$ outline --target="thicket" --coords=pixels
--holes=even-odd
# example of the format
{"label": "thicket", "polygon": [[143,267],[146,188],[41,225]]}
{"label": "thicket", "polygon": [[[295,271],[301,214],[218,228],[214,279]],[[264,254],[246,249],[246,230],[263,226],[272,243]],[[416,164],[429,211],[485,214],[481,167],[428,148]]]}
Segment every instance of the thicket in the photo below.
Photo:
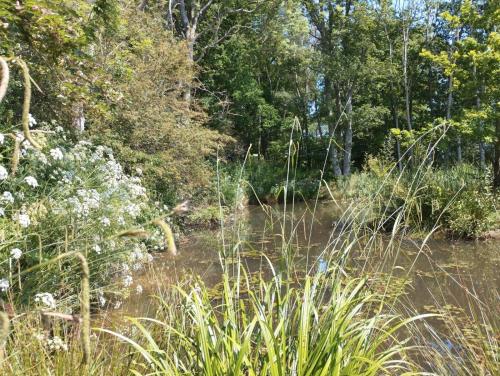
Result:
{"label": "thicket", "polygon": [[500,227],[500,219],[498,212],[499,200],[491,186],[491,175],[489,171],[480,172],[475,166],[463,164],[447,168],[435,167],[424,162],[422,166],[406,166],[406,170],[400,173],[394,164],[381,156],[379,158],[368,157],[364,171],[348,178],[338,180],[331,188],[337,199],[361,201],[371,203],[363,220],[367,223],[378,223],[382,220],[384,229],[390,230],[404,209],[403,222],[410,232],[421,233],[437,230],[453,237],[466,238],[477,238],[490,229]]}

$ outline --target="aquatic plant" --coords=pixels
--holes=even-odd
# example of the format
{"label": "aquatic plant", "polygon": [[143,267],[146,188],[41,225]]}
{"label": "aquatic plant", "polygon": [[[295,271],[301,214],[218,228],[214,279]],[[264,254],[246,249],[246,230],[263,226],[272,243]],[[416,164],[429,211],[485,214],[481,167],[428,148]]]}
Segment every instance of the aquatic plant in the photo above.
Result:
{"label": "aquatic plant", "polygon": [[[142,318],[130,320],[144,337],[143,341],[102,329],[131,344],[144,361],[137,364],[136,371],[142,374],[175,375],[180,374],[231,375],[334,375],[338,374],[377,375],[381,373],[402,373],[413,370],[413,366],[405,354],[408,349],[404,341],[397,338],[399,330],[413,320],[425,318],[423,316],[405,320],[385,310],[384,305],[367,287],[364,280],[342,278],[340,273],[330,269],[330,274],[318,273],[312,276],[306,276],[303,283],[293,288],[283,275],[275,274],[269,282],[260,278],[254,285],[239,264],[241,279],[231,280],[226,272],[223,276],[223,291],[221,297],[211,297],[210,290],[200,283],[187,290],[178,288],[176,300],[167,295],[160,300],[160,309],[155,319]],[[172,309],[172,301],[176,302],[177,309]],[[376,307],[377,315],[369,312]]]}

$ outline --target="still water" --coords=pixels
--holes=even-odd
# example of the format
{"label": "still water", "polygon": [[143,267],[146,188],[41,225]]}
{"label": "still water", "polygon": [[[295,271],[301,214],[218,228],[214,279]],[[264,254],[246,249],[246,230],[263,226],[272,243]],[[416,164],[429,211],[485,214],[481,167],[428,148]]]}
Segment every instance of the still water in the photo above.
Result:
{"label": "still water", "polygon": [[[152,269],[134,278],[145,289],[141,295],[133,295],[124,305],[121,311],[131,315],[147,316],[154,308],[151,295],[188,275],[199,275],[207,285],[214,285],[220,281],[221,270],[218,250],[224,246],[229,253],[237,243],[243,263],[251,271],[269,271],[268,258],[278,268],[284,238],[296,251],[295,260],[305,270],[320,270],[330,255],[341,250],[347,243],[339,242],[337,231],[342,211],[332,204],[301,204],[263,208],[256,206],[247,208],[243,213],[237,213],[231,222],[225,225],[224,231],[214,230],[195,231],[179,240],[179,254],[174,257],[164,254],[157,255]],[[499,240],[481,241],[459,241],[447,239],[433,239],[426,242],[405,237],[399,238],[389,246],[389,235],[373,237],[367,236],[349,252],[346,268],[349,273],[356,276],[371,274],[390,275],[406,281],[404,289],[406,306],[410,305],[418,313],[428,312],[433,307],[451,306],[463,310],[464,315],[471,314],[471,307],[484,307],[494,316],[500,317],[500,244]],[[371,245],[371,250],[366,252],[367,244]]]}

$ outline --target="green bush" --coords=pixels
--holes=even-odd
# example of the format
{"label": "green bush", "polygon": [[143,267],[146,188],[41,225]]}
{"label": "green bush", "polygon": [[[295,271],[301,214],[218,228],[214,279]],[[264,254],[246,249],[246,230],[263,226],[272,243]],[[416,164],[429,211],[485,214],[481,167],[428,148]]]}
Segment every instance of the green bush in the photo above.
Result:
{"label": "green bush", "polygon": [[248,182],[248,195],[251,202],[254,203],[261,201],[270,203],[283,202],[285,193],[285,187],[287,187],[287,200],[290,201],[293,197],[297,200],[302,200],[315,199],[319,188],[319,179],[315,174],[303,169],[299,169],[295,171],[291,166],[287,182],[287,170],[286,165],[278,165],[270,161],[256,159],[252,158],[245,169]]}
{"label": "green bush", "polygon": [[[20,162],[15,173],[11,166],[14,143],[8,135],[1,135],[4,141],[0,165],[0,272],[3,294],[7,293],[10,299],[25,303],[32,302],[36,294],[49,294],[58,300],[68,297],[75,297],[79,287],[79,268],[73,260],[48,265],[24,275],[18,273],[45,262],[64,252],[79,251],[85,255],[90,265],[91,283],[95,300],[105,302],[104,285],[108,292],[123,292],[134,283],[130,271],[140,269],[152,259],[140,238],[116,236],[121,232],[137,227],[161,212],[151,206],[146,191],[139,178],[126,175],[110,149],[83,141],[74,144],[67,139],[65,134],[60,131],[54,135],[36,137],[43,150],[34,149],[27,141],[23,141],[20,153]],[[11,135],[23,139],[22,134]]]}
{"label": "green bush", "polygon": [[347,199],[366,200],[374,204],[368,206],[370,211],[365,218],[369,218],[369,222],[383,221],[386,228],[390,228],[395,219],[396,214],[404,207],[404,223],[417,231],[429,231],[437,225],[452,236],[465,237],[477,237],[487,230],[500,226],[497,210],[498,202],[491,188],[489,175],[470,165],[462,164],[447,169],[428,167],[419,170],[411,169],[400,174],[394,173],[387,173],[390,169],[382,168],[376,159],[371,158],[365,171],[337,182],[333,190],[339,196]]}

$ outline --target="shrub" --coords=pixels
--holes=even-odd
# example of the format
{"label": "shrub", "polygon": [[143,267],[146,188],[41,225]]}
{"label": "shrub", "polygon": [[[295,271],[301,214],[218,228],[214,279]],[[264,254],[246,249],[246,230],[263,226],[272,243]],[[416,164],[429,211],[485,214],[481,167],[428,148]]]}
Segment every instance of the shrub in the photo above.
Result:
{"label": "shrub", "polygon": [[271,161],[252,159],[246,167],[248,184],[248,195],[251,202],[254,203],[261,201],[271,203],[284,201],[285,185],[287,188],[287,201],[292,199],[301,200],[315,199],[319,188],[319,179],[315,174],[305,170],[295,170],[291,166],[287,182],[287,170],[286,165],[277,165]]}
{"label": "shrub", "polygon": [[496,209],[498,202],[491,188],[489,175],[480,171],[471,165],[463,164],[444,169],[429,166],[419,170],[411,169],[399,174],[392,173],[386,174],[388,169],[381,167],[376,159],[371,158],[367,168],[364,172],[350,176],[337,182],[333,191],[346,199],[367,200],[373,203],[370,207],[371,212],[368,216],[370,223],[380,221],[385,223],[385,227],[389,227],[402,207],[406,206],[404,221],[413,229],[417,231],[428,231],[437,225],[453,236],[466,237],[477,237],[487,230],[500,225],[498,214]]}
{"label": "shrub", "polygon": [[[81,141],[73,145],[61,131],[54,135],[47,135],[36,138],[43,148],[39,150],[32,148],[26,140],[22,142],[20,163],[15,173],[5,164],[12,154],[11,142],[5,140],[0,170],[6,172],[0,182],[0,278],[4,283],[3,290],[8,292],[10,299],[27,303],[39,294],[49,293],[52,298],[75,297],[79,284],[78,266],[71,260],[48,265],[21,277],[20,272],[47,261],[64,252],[77,251],[84,253],[88,260],[91,272],[91,284],[95,299],[104,302],[103,287],[108,286],[107,291],[123,292],[124,288],[132,286],[131,269],[138,269],[151,260],[144,243],[138,238],[116,236],[122,232],[161,213],[150,205],[146,191],[139,177],[127,176],[109,148]],[[39,298],[39,303],[46,306],[49,300]],[[116,283],[109,287],[111,281]]]}

